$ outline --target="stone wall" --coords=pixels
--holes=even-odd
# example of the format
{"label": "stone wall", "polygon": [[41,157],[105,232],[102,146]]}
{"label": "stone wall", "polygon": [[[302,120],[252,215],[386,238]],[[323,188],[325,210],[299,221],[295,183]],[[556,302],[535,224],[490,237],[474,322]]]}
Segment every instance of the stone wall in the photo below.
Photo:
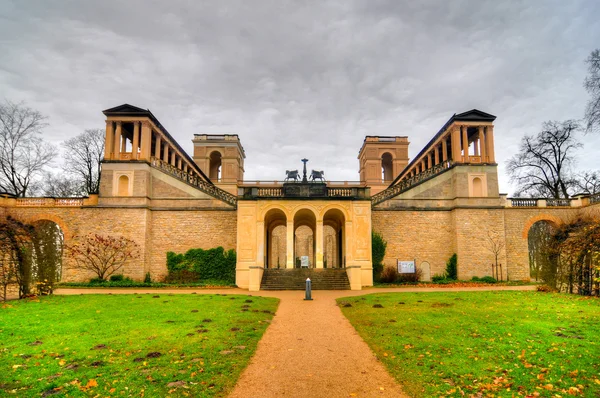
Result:
{"label": "stone wall", "polygon": [[[192,248],[202,248],[206,249],[222,246],[227,250],[236,248],[236,214],[235,210],[215,211],[154,211],[142,208],[69,208],[14,207],[5,209],[9,215],[29,223],[41,220],[55,221],[63,230],[66,245],[71,244],[78,237],[93,233],[101,235],[123,236],[136,242],[140,249],[140,257],[126,265],[122,273],[135,280],[143,280],[146,272],[150,272],[153,280],[162,280],[166,274],[166,251],[182,253]],[[63,281],[86,281],[95,276],[90,273],[75,269],[66,258],[63,267]]]}
{"label": "stone wall", "polygon": [[149,268],[153,279],[162,279],[166,274],[166,252],[171,251],[178,253],[183,253],[192,248],[208,249],[222,246],[225,250],[236,249],[237,221],[237,214],[235,210],[214,211],[210,210],[198,210],[196,211],[153,211],[152,216],[150,240],[152,244]]}
{"label": "stone wall", "polygon": [[445,271],[445,263],[455,250],[455,243],[453,215],[451,211],[428,211],[372,210],[372,230],[381,234],[387,242],[387,248],[384,262],[385,266],[397,266],[397,260],[407,261],[415,259],[418,267],[425,261],[430,263],[431,275],[439,274]]}

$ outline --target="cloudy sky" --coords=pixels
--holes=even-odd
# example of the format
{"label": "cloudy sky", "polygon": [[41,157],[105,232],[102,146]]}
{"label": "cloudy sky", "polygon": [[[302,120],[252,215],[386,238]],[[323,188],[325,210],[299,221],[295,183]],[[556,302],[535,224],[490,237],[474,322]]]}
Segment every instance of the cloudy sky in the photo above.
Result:
{"label": "cloudy sky", "polygon": [[[591,50],[600,47],[600,4],[599,0],[383,1],[256,1],[26,0],[0,0],[0,99],[23,101],[50,117],[45,137],[56,144],[89,128],[104,128],[103,109],[126,103],[150,109],[185,149],[191,154],[193,133],[237,132],[247,153],[245,179],[282,179],[286,169],[301,168],[301,157],[309,157],[309,168],[322,169],[331,180],[358,180],[358,152],[365,135],[407,135],[411,142],[409,155],[414,156],[452,114],[475,108],[496,115],[496,148],[502,192],[512,191],[504,172],[504,163],[516,150],[521,136],[537,132],[544,120],[582,119],[588,96],[582,85],[587,71],[585,61]],[[580,154],[578,167],[596,170],[600,136],[586,136],[587,144]]]}

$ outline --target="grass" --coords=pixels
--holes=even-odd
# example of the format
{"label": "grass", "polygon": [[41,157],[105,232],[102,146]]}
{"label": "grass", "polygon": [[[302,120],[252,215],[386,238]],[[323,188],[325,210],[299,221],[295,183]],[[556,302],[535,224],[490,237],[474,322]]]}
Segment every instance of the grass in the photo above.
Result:
{"label": "grass", "polygon": [[394,377],[401,383],[408,394],[415,397],[460,396],[505,397],[520,396],[562,397],[569,396],[600,397],[600,299],[575,296],[532,292],[496,291],[484,292],[388,293],[338,299],[342,311]]}
{"label": "grass", "polygon": [[180,288],[178,287],[208,288],[219,287],[217,288],[230,287],[236,287],[235,283],[218,280],[205,280],[201,282],[187,283],[174,283],[152,282],[148,283],[129,280],[125,280],[121,281],[88,282],[63,282],[56,284],[55,288],[69,288],[73,287],[84,288]]}
{"label": "grass", "polygon": [[233,387],[242,371],[247,365],[277,306],[277,299],[236,295],[182,295],[134,294],[121,295],[50,296],[41,299],[9,302],[0,309],[0,396],[120,396],[225,396]]}

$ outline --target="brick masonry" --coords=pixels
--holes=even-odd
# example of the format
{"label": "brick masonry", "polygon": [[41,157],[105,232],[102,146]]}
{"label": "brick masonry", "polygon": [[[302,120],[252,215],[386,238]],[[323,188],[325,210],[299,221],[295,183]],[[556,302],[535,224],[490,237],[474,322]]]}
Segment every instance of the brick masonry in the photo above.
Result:
{"label": "brick masonry", "polygon": [[[64,232],[67,246],[79,237],[91,233],[122,236],[135,241],[140,246],[141,258],[128,262],[123,273],[136,280],[142,280],[148,271],[154,280],[161,280],[166,274],[166,252],[171,251],[182,253],[192,248],[210,248],[221,246],[227,250],[237,248],[237,211],[220,201],[169,177],[140,169],[141,165],[133,165],[130,171],[134,172],[133,195],[129,197],[111,197],[113,176],[111,169],[103,171],[99,204],[76,207],[15,206],[15,199],[0,199],[0,217],[9,215],[27,222],[46,220],[55,221]],[[527,236],[529,228],[537,221],[545,220],[558,224],[584,213],[600,214],[600,206],[595,205],[579,208],[519,208],[501,207],[499,199],[483,198],[432,199],[428,201],[407,199],[389,200],[371,211],[371,229],[382,234],[388,243],[385,265],[395,266],[397,260],[417,260],[417,266],[429,262],[431,275],[444,273],[447,258],[457,252],[460,279],[490,275],[494,256],[489,247],[490,235],[502,242],[505,247],[500,251],[498,260],[503,266],[504,278],[508,269],[509,279],[529,279]],[[62,275],[65,281],[87,280],[93,276],[74,269],[66,257]],[[275,253],[279,251],[282,263],[286,241],[281,233],[278,250],[272,249],[272,264],[276,264]],[[333,265],[336,251],[332,246],[329,254],[325,243],[324,256]],[[324,234],[325,238],[330,235],[326,228]],[[430,189],[424,184],[422,192]],[[331,233],[332,243],[335,239],[335,233]],[[300,236],[300,242],[309,236]],[[300,235],[313,233],[300,231]]]}

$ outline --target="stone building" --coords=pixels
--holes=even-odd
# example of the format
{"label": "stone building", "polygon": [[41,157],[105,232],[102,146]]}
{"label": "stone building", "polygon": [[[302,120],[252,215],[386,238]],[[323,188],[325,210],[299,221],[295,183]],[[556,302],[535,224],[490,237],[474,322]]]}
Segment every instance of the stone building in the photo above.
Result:
{"label": "stone building", "polygon": [[[221,246],[237,251],[236,284],[242,288],[259,291],[271,269],[280,272],[305,267],[312,271],[335,270],[347,277],[350,289],[372,286],[371,231],[380,232],[388,243],[384,264],[395,267],[400,260],[413,260],[422,271],[424,279],[444,271],[446,260],[457,252],[459,279],[490,275],[495,255],[489,248],[491,240],[501,244],[498,259],[510,280],[529,280],[527,234],[533,223],[544,220],[557,224],[574,213],[598,209],[599,196],[580,196],[569,199],[510,199],[499,193],[494,146],[495,138],[494,124],[495,116],[476,110],[453,115],[411,161],[408,155],[409,137],[367,136],[358,154],[359,182],[340,182],[311,180],[306,169],[298,172],[298,178],[285,181],[244,181],[245,151],[237,134],[198,134],[193,137],[193,155],[188,155],[150,111],[126,104],[106,110],[106,143],[99,194],[86,198],[24,198],[0,197],[0,215],[10,215],[28,222],[53,221],[62,229],[66,242],[89,233],[120,235],[135,240],[141,248],[142,258],[127,265],[125,275],[140,281],[148,271],[156,281],[166,276],[166,253]],[[90,277],[70,267],[69,258],[64,258],[63,280],[86,280]]]}

